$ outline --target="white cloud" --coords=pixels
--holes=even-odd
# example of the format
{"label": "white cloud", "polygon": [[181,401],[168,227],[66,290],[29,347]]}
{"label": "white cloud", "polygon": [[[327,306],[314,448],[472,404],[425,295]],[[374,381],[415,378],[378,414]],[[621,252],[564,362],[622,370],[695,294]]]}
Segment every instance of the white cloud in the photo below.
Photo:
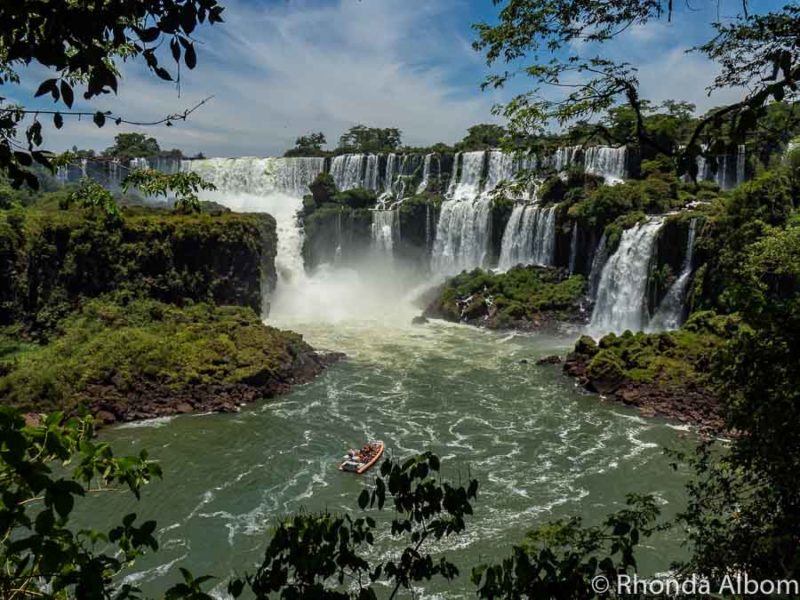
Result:
{"label": "white cloud", "polygon": [[[429,3],[422,0],[405,0],[402,7],[388,0],[343,0],[330,6],[307,2],[273,3],[250,6],[228,1],[224,24],[200,31],[199,66],[195,71],[185,72],[180,99],[173,85],[156,80],[138,67],[126,65],[119,96],[109,103],[98,102],[96,106],[144,120],[180,110],[211,94],[215,99],[192,116],[189,122],[170,128],[142,129],[160,140],[164,147],[179,147],[189,152],[202,151],[208,155],[275,154],[291,146],[296,136],[311,130],[323,130],[333,144],[344,129],[357,123],[401,128],[405,142],[413,145],[461,139],[469,125],[491,119],[492,96],[478,92],[479,74],[465,86],[452,81],[450,73],[466,62],[474,64],[474,56],[457,31],[448,35],[448,13],[458,2]],[[61,131],[48,133],[50,145],[57,149],[74,145],[102,148],[110,144],[114,134],[137,128],[108,126],[98,131],[90,122],[70,122]]]}

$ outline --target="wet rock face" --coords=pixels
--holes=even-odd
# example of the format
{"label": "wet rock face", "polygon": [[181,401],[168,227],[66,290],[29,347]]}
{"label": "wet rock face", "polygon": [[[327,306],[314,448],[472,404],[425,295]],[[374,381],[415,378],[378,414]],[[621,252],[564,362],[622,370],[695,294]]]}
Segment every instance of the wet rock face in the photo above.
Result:
{"label": "wet rock face", "polygon": [[569,354],[564,362],[563,369],[566,374],[575,378],[587,390],[601,394],[610,399],[638,409],[643,417],[661,417],[676,422],[698,426],[702,429],[717,433],[724,432],[725,427],[720,400],[706,388],[697,385],[692,382],[680,383],[657,383],[635,381],[616,371],[613,366],[606,365],[605,369],[591,368],[591,364],[598,355],[593,356],[576,352]]}

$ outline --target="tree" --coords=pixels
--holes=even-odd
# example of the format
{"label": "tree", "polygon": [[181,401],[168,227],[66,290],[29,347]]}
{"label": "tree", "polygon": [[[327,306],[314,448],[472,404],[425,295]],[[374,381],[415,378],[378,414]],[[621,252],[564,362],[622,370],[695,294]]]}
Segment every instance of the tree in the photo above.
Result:
{"label": "tree", "polygon": [[[112,586],[112,577],[138,556],[157,549],[154,521],[137,524],[135,513],[124,516],[119,524],[106,532],[87,530],[74,531],[68,524],[76,503],[86,495],[104,493],[116,489],[127,490],[138,499],[142,486],[161,474],[160,468],[143,452],[136,456],[116,458],[107,443],[92,440],[92,423],[90,419],[66,418],[59,412],[42,419],[39,425],[26,425],[24,419],[9,407],[0,407],[0,481],[2,485],[2,501],[0,505],[0,564],[0,596],[4,598],[60,598],[73,597],[89,599],[108,598],[113,589],[117,598],[130,597],[135,590],[130,585]],[[108,546],[106,553],[96,550]]]}
{"label": "tree", "polygon": [[89,178],[82,178],[80,183],[78,189],[68,195],[64,204],[61,208],[66,209],[73,205],[76,205],[86,209],[93,213],[98,213],[104,217],[109,224],[118,222],[121,216],[118,206],[111,192],[97,182]]}
{"label": "tree", "polygon": [[216,185],[204,180],[198,173],[191,171],[168,174],[154,169],[134,169],[124,178],[122,188],[125,193],[132,187],[138,188],[144,195],[157,197],[162,196],[166,199],[172,194],[174,198],[174,204],[176,212],[185,213],[201,212],[200,199],[196,194],[201,190],[216,190]]}
{"label": "tree", "polygon": [[[440,463],[437,456],[427,452],[400,462],[384,461],[372,490],[363,489],[358,499],[359,509],[376,508],[381,511],[388,500],[394,513],[388,532],[381,533],[407,544],[398,557],[376,562],[371,548],[382,529],[369,514],[355,519],[349,515],[301,514],[290,517],[278,526],[268,546],[263,563],[254,576],[245,578],[258,600],[276,597],[287,599],[300,598],[348,600],[375,599],[378,589],[389,590],[389,598],[393,600],[401,590],[410,591],[414,585],[438,576],[450,581],[460,573],[457,566],[444,557],[434,558],[429,545],[465,531],[467,517],[473,513],[471,503],[477,496],[478,482],[472,479],[464,486],[455,487],[440,478]],[[234,580],[228,589],[241,592],[246,582]]]}
{"label": "tree", "polygon": [[160,147],[155,137],[149,137],[140,133],[120,133],[115,136],[114,141],[114,145],[104,150],[103,156],[128,161],[131,159],[141,157],[147,158],[157,156],[161,151]]}
{"label": "tree", "polygon": [[[0,9],[0,85],[19,85],[21,70],[35,62],[53,75],[42,81],[35,93],[36,97],[50,95],[55,103],[64,105],[64,109],[37,110],[0,99],[0,169],[5,170],[16,188],[26,182],[32,188],[39,187],[36,175],[29,168],[35,162],[51,169],[51,154],[43,149],[42,116],[52,117],[56,129],[62,127],[65,117],[90,117],[99,128],[109,121],[142,125],[163,123],[169,126],[176,120],[185,120],[199,105],[148,123],[137,123],[110,112],[73,109],[76,93],[81,92],[85,102],[117,90],[119,76],[118,61],[142,58],[150,71],[160,79],[180,82],[180,70],[175,77],[160,62],[167,51],[179,68],[181,59],[187,68],[193,69],[197,62],[194,33],[198,25],[220,23],[223,7],[215,0],[143,0],[136,2],[85,3],[81,2],[51,2],[47,0],[32,0],[24,2],[5,2]],[[24,143],[18,140],[24,133]]]}
{"label": "tree", "polygon": [[499,147],[506,135],[506,131],[504,127],[496,124],[479,124],[469,128],[468,133],[456,147],[460,150],[480,150]]}
{"label": "tree", "polygon": [[[488,64],[533,61],[520,70],[534,80],[533,90],[515,97],[499,111],[509,119],[510,128],[524,133],[541,132],[553,121],[563,126],[576,120],[597,118],[622,100],[633,110],[635,141],[653,152],[676,156],[681,171],[696,176],[698,155],[712,157],[743,141],[765,115],[771,102],[790,102],[798,99],[797,82],[800,77],[800,48],[796,43],[796,33],[800,28],[800,7],[792,4],[765,14],[750,14],[747,0],[742,1],[740,12],[728,22],[715,22],[716,35],[705,44],[690,50],[702,53],[718,63],[722,70],[708,90],[739,88],[748,90],[742,100],[716,109],[696,121],[683,149],[671,148],[655,135],[646,122],[646,105],[640,95],[637,69],[632,63],[612,59],[602,53],[604,45],[631,27],[675,17],[672,0],[622,0],[618,2],[599,0],[536,1],[532,0],[494,0],[504,5],[495,24],[480,23],[475,26],[478,33],[475,49],[485,51]],[[502,87],[514,73],[506,71],[487,77],[483,87]]]}
{"label": "tree", "polygon": [[346,152],[373,153],[394,151],[400,147],[401,143],[401,132],[395,128],[372,128],[362,125],[357,125],[347,130],[340,138],[339,143],[339,150]]}
{"label": "tree", "polygon": [[637,564],[634,553],[641,540],[664,527],[656,523],[660,511],[653,496],[631,496],[627,498],[627,508],[608,516],[602,525],[585,526],[579,517],[547,524],[528,533],[523,543],[514,547],[510,557],[495,565],[481,565],[472,570],[472,581],[477,587],[478,598],[515,600],[519,598],[544,599],[587,599],[605,596],[603,588],[598,589],[595,583],[598,577],[612,595],[620,576],[636,572]]}
{"label": "tree", "polygon": [[315,132],[296,138],[295,147],[286,151],[284,156],[288,157],[297,156],[321,156],[325,154],[321,147],[327,143],[324,133],[320,132]]}

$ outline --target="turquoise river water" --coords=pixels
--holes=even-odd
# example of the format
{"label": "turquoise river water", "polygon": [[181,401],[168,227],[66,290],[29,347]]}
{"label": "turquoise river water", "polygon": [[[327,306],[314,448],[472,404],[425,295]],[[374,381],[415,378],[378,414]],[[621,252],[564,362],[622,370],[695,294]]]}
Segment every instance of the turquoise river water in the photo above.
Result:
{"label": "turquoise river water", "polygon": [[[681,430],[659,421],[642,419],[627,409],[583,392],[555,366],[536,366],[536,358],[566,351],[575,339],[502,333],[437,322],[414,328],[407,318],[312,321],[302,316],[274,323],[301,332],[315,347],[343,351],[349,356],[312,383],[297,387],[290,395],[243,408],[240,413],[228,415],[191,415],[126,425],[103,433],[119,454],[145,448],[163,465],[164,479],[148,485],[139,504],[123,493],[92,498],[79,516],[96,527],[110,526],[126,510],[158,521],[159,552],[138,561],[124,576],[154,596],[179,579],[178,566],[220,577],[214,594],[224,597],[224,579],[234,572],[253,571],[260,562],[276,518],[297,510],[357,510],[356,496],[369,479],[338,472],[335,464],[345,450],[372,438],[384,439],[393,458],[429,449],[442,456],[444,475],[457,481],[470,475],[480,480],[479,496],[466,533],[440,546],[461,568],[462,578],[449,585],[433,581],[421,591],[421,597],[474,598],[467,574],[481,561],[500,560],[528,529],[558,517],[578,515],[593,523],[620,506],[627,492],[655,493],[667,517],[680,508],[685,475],[673,471],[661,448],[689,444]],[[682,550],[674,532],[647,542],[641,564],[647,572],[664,569]],[[397,551],[389,539],[377,539],[376,558]]]}

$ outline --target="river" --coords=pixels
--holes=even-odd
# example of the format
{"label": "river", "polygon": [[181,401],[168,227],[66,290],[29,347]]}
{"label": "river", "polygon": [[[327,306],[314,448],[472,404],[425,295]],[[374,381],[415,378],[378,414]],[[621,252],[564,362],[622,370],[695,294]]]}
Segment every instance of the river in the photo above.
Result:
{"label": "river", "polygon": [[[410,326],[411,309],[359,312],[354,295],[350,306],[329,318],[310,318],[309,310],[283,311],[269,323],[301,332],[316,347],[347,352],[348,359],[334,366],[313,383],[298,387],[289,395],[243,408],[239,414],[182,416],[122,426],[102,433],[118,453],[130,453],[146,447],[164,469],[164,479],[147,486],[138,505],[124,494],[92,498],[80,514],[96,527],[114,523],[125,510],[158,520],[159,553],[142,558],[124,576],[153,596],[179,580],[178,566],[224,578],[233,572],[253,571],[261,558],[276,518],[296,510],[356,510],[356,496],[369,479],[338,472],[335,463],[345,450],[373,437],[385,440],[391,457],[402,457],[430,448],[442,457],[445,476],[456,480],[474,476],[480,481],[479,495],[465,534],[440,547],[461,567],[462,577],[450,586],[435,581],[425,586],[424,597],[474,598],[468,574],[475,563],[504,558],[525,531],[556,517],[579,515],[592,524],[621,506],[627,492],[654,493],[668,516],[682,506],[685,475],[672,470],[661,448],[689,444],[681,430],[656,420],[644,420],[628,409],[583,392],[555,366],[535,365],[536,358],[566,351],[575,339],[493,332],[439,322]],[[681,551],[676,532],[646,543],[641,564],[645,572],[663,570]],[[376,558],[397,549],[382,537],[377,543]]]}

